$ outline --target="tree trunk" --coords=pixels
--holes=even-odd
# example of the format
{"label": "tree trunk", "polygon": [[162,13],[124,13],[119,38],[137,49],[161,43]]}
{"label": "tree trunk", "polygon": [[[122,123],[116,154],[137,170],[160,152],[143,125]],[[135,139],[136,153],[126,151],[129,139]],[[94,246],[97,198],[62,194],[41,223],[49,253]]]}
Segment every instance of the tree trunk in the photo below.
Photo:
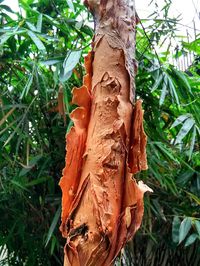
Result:
{"label": "tree trunk", "polygon": [[137,183],[132,177],[137,172],[147,169],[146,156],[146,136],[143,130],[143,112],[141,108],[141,101],[136,102],[133,109],[134,89],[134,77],[136,69],[136,62],[134,58],[135,42],[135,31],[136,19],[134,6],[130,6],[128,0],[91,0],[85,2],[95,19],[95,34],[92,51],[85,59],[86,76],[84,78],[84,86],[73,89],[73,102],[79,106],[70,114],[74,124],[66,138],[67,144],[66,164],[60,184],[63,193],[62,204],[62,220],[61,231],[66,240],[64,266],[90,266],[104,266],[111,265],[121,249],[132,237],[140,226],[143,214],[143,193],[150,189],[141,182]]}

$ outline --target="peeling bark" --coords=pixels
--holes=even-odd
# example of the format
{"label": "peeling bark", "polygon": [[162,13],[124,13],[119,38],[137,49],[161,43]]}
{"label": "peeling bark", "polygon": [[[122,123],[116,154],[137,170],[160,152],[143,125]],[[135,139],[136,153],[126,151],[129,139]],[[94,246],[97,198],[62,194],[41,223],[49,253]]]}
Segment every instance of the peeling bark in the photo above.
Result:
{"label": "peeling bark", "polygon": [[73,89],[73,102],[79,106],[71,114],[74,125],[66,137],[67,147],[66,163],[60,183],[63,192],[62,203],[62,223],[60,228],[63,235],[67,240],[65,247],[65,266],[106,266],[111,265],[121,249],[133,236],[140,226],[143,214],[143,195],[145,191],[152,191],[141,182],[138,183],[131,177],[138,172],[147,169],[146,154],[146,136],[143,129],[143,113],[141,105],[141,101],[133,102],[135,89],[134,84],[134,78],[137,66],[134,58],[135,40],[135,27],[136,19],[134,7],[130,7],[127,0],[119,0],[115,1],[107,0],[93,0],[85,2],[94,15],[96,26],[92,52],[85,59],[86,74],[81,88]]}

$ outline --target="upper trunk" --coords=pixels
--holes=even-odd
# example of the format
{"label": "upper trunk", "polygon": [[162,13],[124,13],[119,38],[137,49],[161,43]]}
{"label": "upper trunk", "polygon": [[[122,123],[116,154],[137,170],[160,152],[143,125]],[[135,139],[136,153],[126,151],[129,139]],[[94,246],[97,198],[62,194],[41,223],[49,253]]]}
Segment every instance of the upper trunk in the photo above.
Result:
{"label": "upper trunk", "polygon": [[79,89],[75,88],[73,92],[73,102],[80,106],[72,112],[71,117],[74,122],[74,125],[67,136],[67,147],[66,166],[63,171],[63,176],[60,182],[63,191],[62,208],[62,221],[61,230],[67,241],[65,248],[65,265],[91,265],[106,266],[111,264],[123,246],[134,234],[140,225],[143,213],[143,194],[148,188],[143,184],[138,185],[132,178],[132,174],[147,168],[146,159],[146,138],[142,126],[143,113],[140,100],[135,105],[134,115],[133,112],[134,82],[134,75],[136,68],[136,62],[134,58],[135,42],[135,26],[136,22],[135,9],[128,4],[129,0],[95,0],[85,2],[95,17],[95,34],[92,52],[86,57],[85,64],[87,73],[84,79],[84,85]]}

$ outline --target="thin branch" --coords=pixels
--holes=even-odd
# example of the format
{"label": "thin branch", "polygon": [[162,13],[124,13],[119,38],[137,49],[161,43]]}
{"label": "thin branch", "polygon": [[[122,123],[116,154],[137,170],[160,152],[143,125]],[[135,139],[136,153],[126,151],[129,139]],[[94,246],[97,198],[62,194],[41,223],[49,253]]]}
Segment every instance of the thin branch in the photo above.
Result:
{"label": "thin branch", "polygon": [[[175,21],[172,19],[150,19],[144,18],[146,19],[141,19],[139,20],[146,21],[161,21],[172,22],[177,24],[188,28],[193,29],[193,27],[183,24],[179,22]],[[200,32],[200,29],[196,29],[196,30]]]}

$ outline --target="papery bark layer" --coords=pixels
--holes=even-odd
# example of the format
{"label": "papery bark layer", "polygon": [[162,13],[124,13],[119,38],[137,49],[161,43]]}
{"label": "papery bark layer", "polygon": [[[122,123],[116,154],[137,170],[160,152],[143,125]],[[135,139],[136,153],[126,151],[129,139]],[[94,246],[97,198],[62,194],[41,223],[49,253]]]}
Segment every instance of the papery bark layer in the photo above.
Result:
{"label": "papery bark layer", "polygon": [[88,7],[94,15],[96,22],[96,28],[92,51],[86,59],[86,75],[84,79],[84,85],[79,89],[73,89],[73,102],[79,106],[70,114],[74,124],[66,138],[67,144],[66,164],[60,184],[63,192],[62,203],[62,221],[61,230],[63,235],[67,240],[65,248],[65,266],[103,266],[111,265],[121,249],[133,236],[140,226],[143,214],[143,193],[150,189],[140,181],[138,184],[132,177],[135,173],[147,169],[146,154],[146,136],[143,129],[143,113],[140,100],[134,104],[134,77],[136,69],[136,62],[134,58],[135,36],[135,15],[134,8],[128,5],[129,1],[123,0],[114,1],[108,0],[94,1],[87,1]]}

